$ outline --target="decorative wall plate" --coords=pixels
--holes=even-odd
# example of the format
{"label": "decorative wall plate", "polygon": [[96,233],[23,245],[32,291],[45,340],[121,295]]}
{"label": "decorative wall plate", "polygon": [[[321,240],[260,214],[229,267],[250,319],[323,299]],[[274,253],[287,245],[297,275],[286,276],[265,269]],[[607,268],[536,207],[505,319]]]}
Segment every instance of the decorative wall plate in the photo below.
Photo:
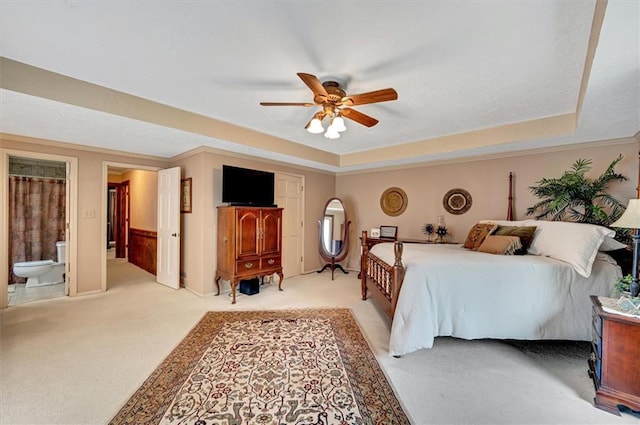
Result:
{"label": "decorative wall plate", "polygon": [[472,203],[472,198],[470,193],[463,189],[457,188],[448,191],[444,196],[443,201],[443,205],[446,211],[452,214],[457,215],[463,214],[468,211],[471,207]]}
{"label": "decorative wall plate", "polygon": [[401,188],[395,187],[391,187],[384,191],[380,199],[380,204],[382,209],[384,213],[390,216],[398,216],[402,214],[406,209],[408,204],[408,199],[406,194]]}

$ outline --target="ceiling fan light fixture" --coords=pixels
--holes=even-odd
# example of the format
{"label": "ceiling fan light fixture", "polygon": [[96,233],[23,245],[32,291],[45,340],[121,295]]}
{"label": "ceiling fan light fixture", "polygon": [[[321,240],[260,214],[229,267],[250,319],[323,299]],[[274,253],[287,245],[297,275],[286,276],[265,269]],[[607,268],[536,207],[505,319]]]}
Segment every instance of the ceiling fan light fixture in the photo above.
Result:
{"label": "ceiling fan light fixture", "polygon": [[316,118],[313,118],[310,123],[309,128],[308,126],[307,131],[314,134],[318,134],[323,132],[324,130],[320,119]]}
{"label": "ceiling fan light fixture", "polygon": [[367,127],[372,127],[379,123],[376,119],[351,108],[355,106],[397,100],[399,96],[393,87],[364,93],[347,95],[339,81],[330,80],[322,82],[314,75],[298,72],[298,76],[313,93],[313,103],[307,102],[259,102],[263,106],[301,106],[308,107],[317,106],[322,107],[305,126],[308,132],[318,134],[324,131],[321,121],[326,117],[331,120],[324,137],[331,138],[338,138],[340,133],[347,130],[343,117]]}
{"label": "ceiling fan light fixture", "polygon": [[331,128],[332,127],[338,132],[343,132],[347,130],[343,118],[339,116],[336,116],[333,120],[331,124]]}
{"label": "ceiling fan light fixture", "polygon": [[332,126],[329,126],[329,127],[325,133],[324,136],[329,139],[336,139],[340,137],[340,135],[338,131]]}

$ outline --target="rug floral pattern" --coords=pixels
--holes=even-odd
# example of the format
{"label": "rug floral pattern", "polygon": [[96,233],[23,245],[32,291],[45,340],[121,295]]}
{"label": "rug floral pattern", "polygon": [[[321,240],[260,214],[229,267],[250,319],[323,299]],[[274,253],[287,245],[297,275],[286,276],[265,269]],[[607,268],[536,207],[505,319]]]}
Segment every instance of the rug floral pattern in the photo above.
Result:
{"label": "rug floral pattern", "polygon": [[132,397],[110,423],[115,424],[183,424],[206,425],[257,424],[303,424],[410,424],[351,313],[348,309],[312,309],[304,310],[209,312]]}

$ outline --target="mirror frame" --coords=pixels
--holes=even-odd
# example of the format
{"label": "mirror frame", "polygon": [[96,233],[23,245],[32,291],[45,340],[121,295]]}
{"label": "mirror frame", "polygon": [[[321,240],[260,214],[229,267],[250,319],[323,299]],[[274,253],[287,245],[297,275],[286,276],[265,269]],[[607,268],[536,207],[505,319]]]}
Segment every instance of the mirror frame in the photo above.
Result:
{"label": "mirror frame", "polygon": [[[333,264],[343,261],[347,257],[349,249],[349,227],[350,223],[344,202],[339,197],[331,197],[325,204],[323,211],[323,216],[321,220],[319,220],[319,237],[318,242],[320,255],[324,261],[330,262]],[[344,227],[342,231],[343,243],[340,251],[333,255],[324,245],[322,236],[323,236],[324,225],[323,224],[329,204],[337,200],[342,205],[344,213]]]}

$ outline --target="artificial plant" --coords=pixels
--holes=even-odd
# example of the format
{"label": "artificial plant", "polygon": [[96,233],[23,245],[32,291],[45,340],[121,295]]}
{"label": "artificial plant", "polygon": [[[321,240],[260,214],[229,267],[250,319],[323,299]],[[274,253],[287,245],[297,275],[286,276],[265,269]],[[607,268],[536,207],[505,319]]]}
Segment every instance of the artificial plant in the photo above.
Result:
{"label": "artificial plant", "polygon": [[559,178],[544,178],[537,182],[537,186],[529,187],[533,194],[542,199],[527,210],[527,215],[534,215],[538,218],[550,218],[556,221],[560,221],[568,217],[570,221],[608,226],[616,220],[623,214],[625,207],[619,200],[607,193],[609,184],[616,181],[621,182],[629,180],[623,175],[615,172],[615,166],[624,158],[620,154],[607,168],[601,175],[594,179],[586,178],[586,173],[591,170],[592,161],[588,159],[579,159]]}

